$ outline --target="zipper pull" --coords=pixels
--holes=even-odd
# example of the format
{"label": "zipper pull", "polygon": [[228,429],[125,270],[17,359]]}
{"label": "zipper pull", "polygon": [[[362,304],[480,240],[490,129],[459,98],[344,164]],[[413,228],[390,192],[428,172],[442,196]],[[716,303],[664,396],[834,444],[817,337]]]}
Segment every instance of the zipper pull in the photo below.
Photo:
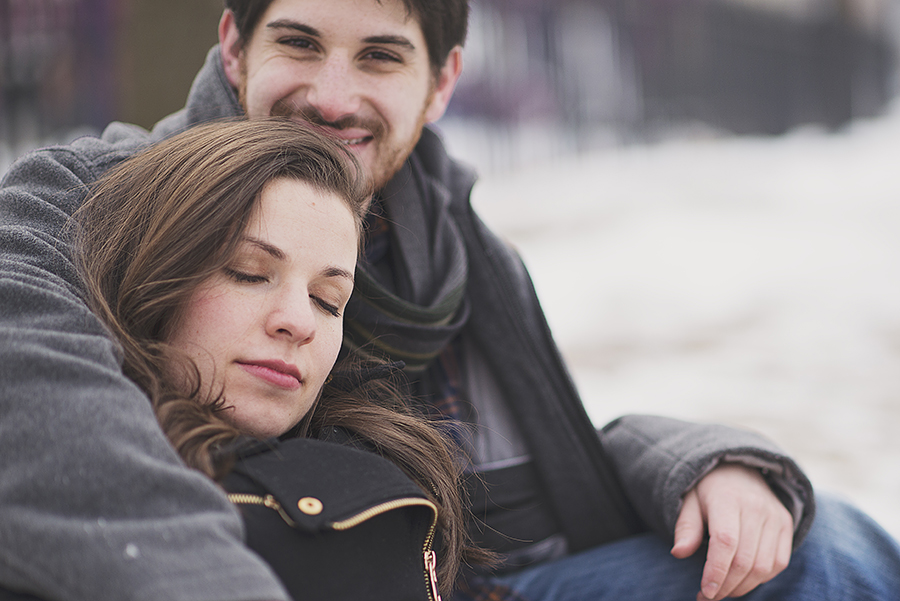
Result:
{"label": "zipper pull", "polygon": [[433,601],[442,601],[438,587],[436,569],[436,554],[433,550],[424,553],[424,561],[430,585]]}

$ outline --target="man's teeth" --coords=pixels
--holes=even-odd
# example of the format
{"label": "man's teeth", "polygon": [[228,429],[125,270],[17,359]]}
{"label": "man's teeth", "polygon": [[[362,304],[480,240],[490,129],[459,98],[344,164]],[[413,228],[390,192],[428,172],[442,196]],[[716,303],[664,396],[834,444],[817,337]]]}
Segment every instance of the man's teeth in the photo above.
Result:
{"label": "man's teeth", "polygon": [[341,142],[346,145],[350,145],[359,144],[364,142],[366,138],[364,137],[360,137],[362,138],[350,139],[342,139]]}

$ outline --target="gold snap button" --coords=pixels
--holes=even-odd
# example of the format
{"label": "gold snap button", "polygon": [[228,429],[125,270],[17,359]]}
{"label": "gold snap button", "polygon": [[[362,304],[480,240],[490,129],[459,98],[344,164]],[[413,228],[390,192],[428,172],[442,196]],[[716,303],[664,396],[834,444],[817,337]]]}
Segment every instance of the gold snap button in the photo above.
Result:
{"label": "gold snap button", "polygon": [[323,505],[321,501],[313,497],[304,497],[298,501],[298,507],[301,512],[308,515],[317,515],[321,513],[323,509]]}

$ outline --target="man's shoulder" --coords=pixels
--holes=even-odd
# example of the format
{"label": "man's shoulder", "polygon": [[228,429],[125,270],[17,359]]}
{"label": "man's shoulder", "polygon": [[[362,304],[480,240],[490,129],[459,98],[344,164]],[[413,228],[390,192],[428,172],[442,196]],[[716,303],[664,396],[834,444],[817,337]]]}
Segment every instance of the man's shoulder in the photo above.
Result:
{"label": "man's shoulder", "polygon": [[114,123],[107,127],[101,136],[83,136],[67,144],[47,146],[37,149],[24,155],[13,164],[3,180],[3,186],[20,185],[30,180],[38,183],[43,179],[52,177],[54,172],[60,169],[70,172],[78,179],[86,183],[92,181],[117,163],[138,151],[148,143],[147,132],[138,127],[119,123]]}
{"label": "man's shoulder", "polygon": [[70,152],[93,164],[100,173],[104,172],[110,167],[124,159],[129,157],[143,149],[154,141],[147,130],[135,125],[119,122],[113,122],[107,126],[99,137],[88,136],[74,141],[68,148]]}

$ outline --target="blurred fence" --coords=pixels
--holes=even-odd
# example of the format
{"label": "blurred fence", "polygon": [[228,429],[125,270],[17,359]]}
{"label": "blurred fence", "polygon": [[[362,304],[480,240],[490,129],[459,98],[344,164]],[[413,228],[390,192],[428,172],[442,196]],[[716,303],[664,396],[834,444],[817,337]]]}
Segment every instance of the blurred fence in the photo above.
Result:
{"label": "blurred fence", "polygon": [[623,2],[617,2],[626,42],[634,51],[643,93],[645,121],[691,118],[701,120],[740,133],[781,133],[799,124],[818,123],[835,128],[855,118],[872,116],[878,113],[893,94],[893,50],[885,31],[864,31],[838,10],[820,19],[790,19],[775,13],[719,2],[681,2],[676,12],[666,0],[639,0],[622,12]]}
{"label": "blurred fence", "polygon": [[111,115],[116,81],[113,60],[117,3],[113,0],[0,0],[0,141],[0,148],[14,154],[24,150],[61,130],[85,124],[99,124]]}
{"label": "blurred fence", "polygon": [[[482,0],[475,5],[463,79],[451,107],[452,118],[485,120],[513,127],[538,120],[562,127],[575,147],[590,146],[594,138],[652,135],[660,126],[697,121],[737,133],[779,134],[801,123],[819,123],[834,129],[854,118],[877,114],[894,94],[894,69],[892,33],[888,27],[863,27],[849,9],[855,0],[833,3],[834,10],[823,10],[803,17],[783,11],[762,9],[743,3],[709,0]],[[887,15],[888,2],[875,5]]]}
{"label": "blurred fence", "polygon": [[[894,69],[891,39],[886,28],[863,27],[849,15],[853,5],[889,6],[889,0],[803,0],[802,4],[844,6],[806,18],[754,7],[752,0],[474,0],[465,71],[445,122],[463,125],[499,154],[523,153],[529,147],[546,147],[554,136],[560,153],[589,148],[603,141],[651,137],[662,127],[697,121],[738,133],[780,133],[805,122],[837,127],[854,118],[878,113],[892,95]],[[98,128],[117,118],[147,126],[182,105],[191,80],[215,38],[216,20],[222,8],[222,0],[0,0],[0,169],[12,157],[37,144],[67,136],[74,127]],[[538,130],[528,143],[523,142],[522,129]],[[783,0],[775,6],[800,3]]]}
{"label": "blurred fence", "polygon": [[215,43],[217,19],[222,10],[222,0],[0,0],[0,171],[15,156],[39,144],[70,139],[76,132],[100,129],[113,120],[122,120],[147,126],[183,105],[191,80],[201,66],[207,50]]}

